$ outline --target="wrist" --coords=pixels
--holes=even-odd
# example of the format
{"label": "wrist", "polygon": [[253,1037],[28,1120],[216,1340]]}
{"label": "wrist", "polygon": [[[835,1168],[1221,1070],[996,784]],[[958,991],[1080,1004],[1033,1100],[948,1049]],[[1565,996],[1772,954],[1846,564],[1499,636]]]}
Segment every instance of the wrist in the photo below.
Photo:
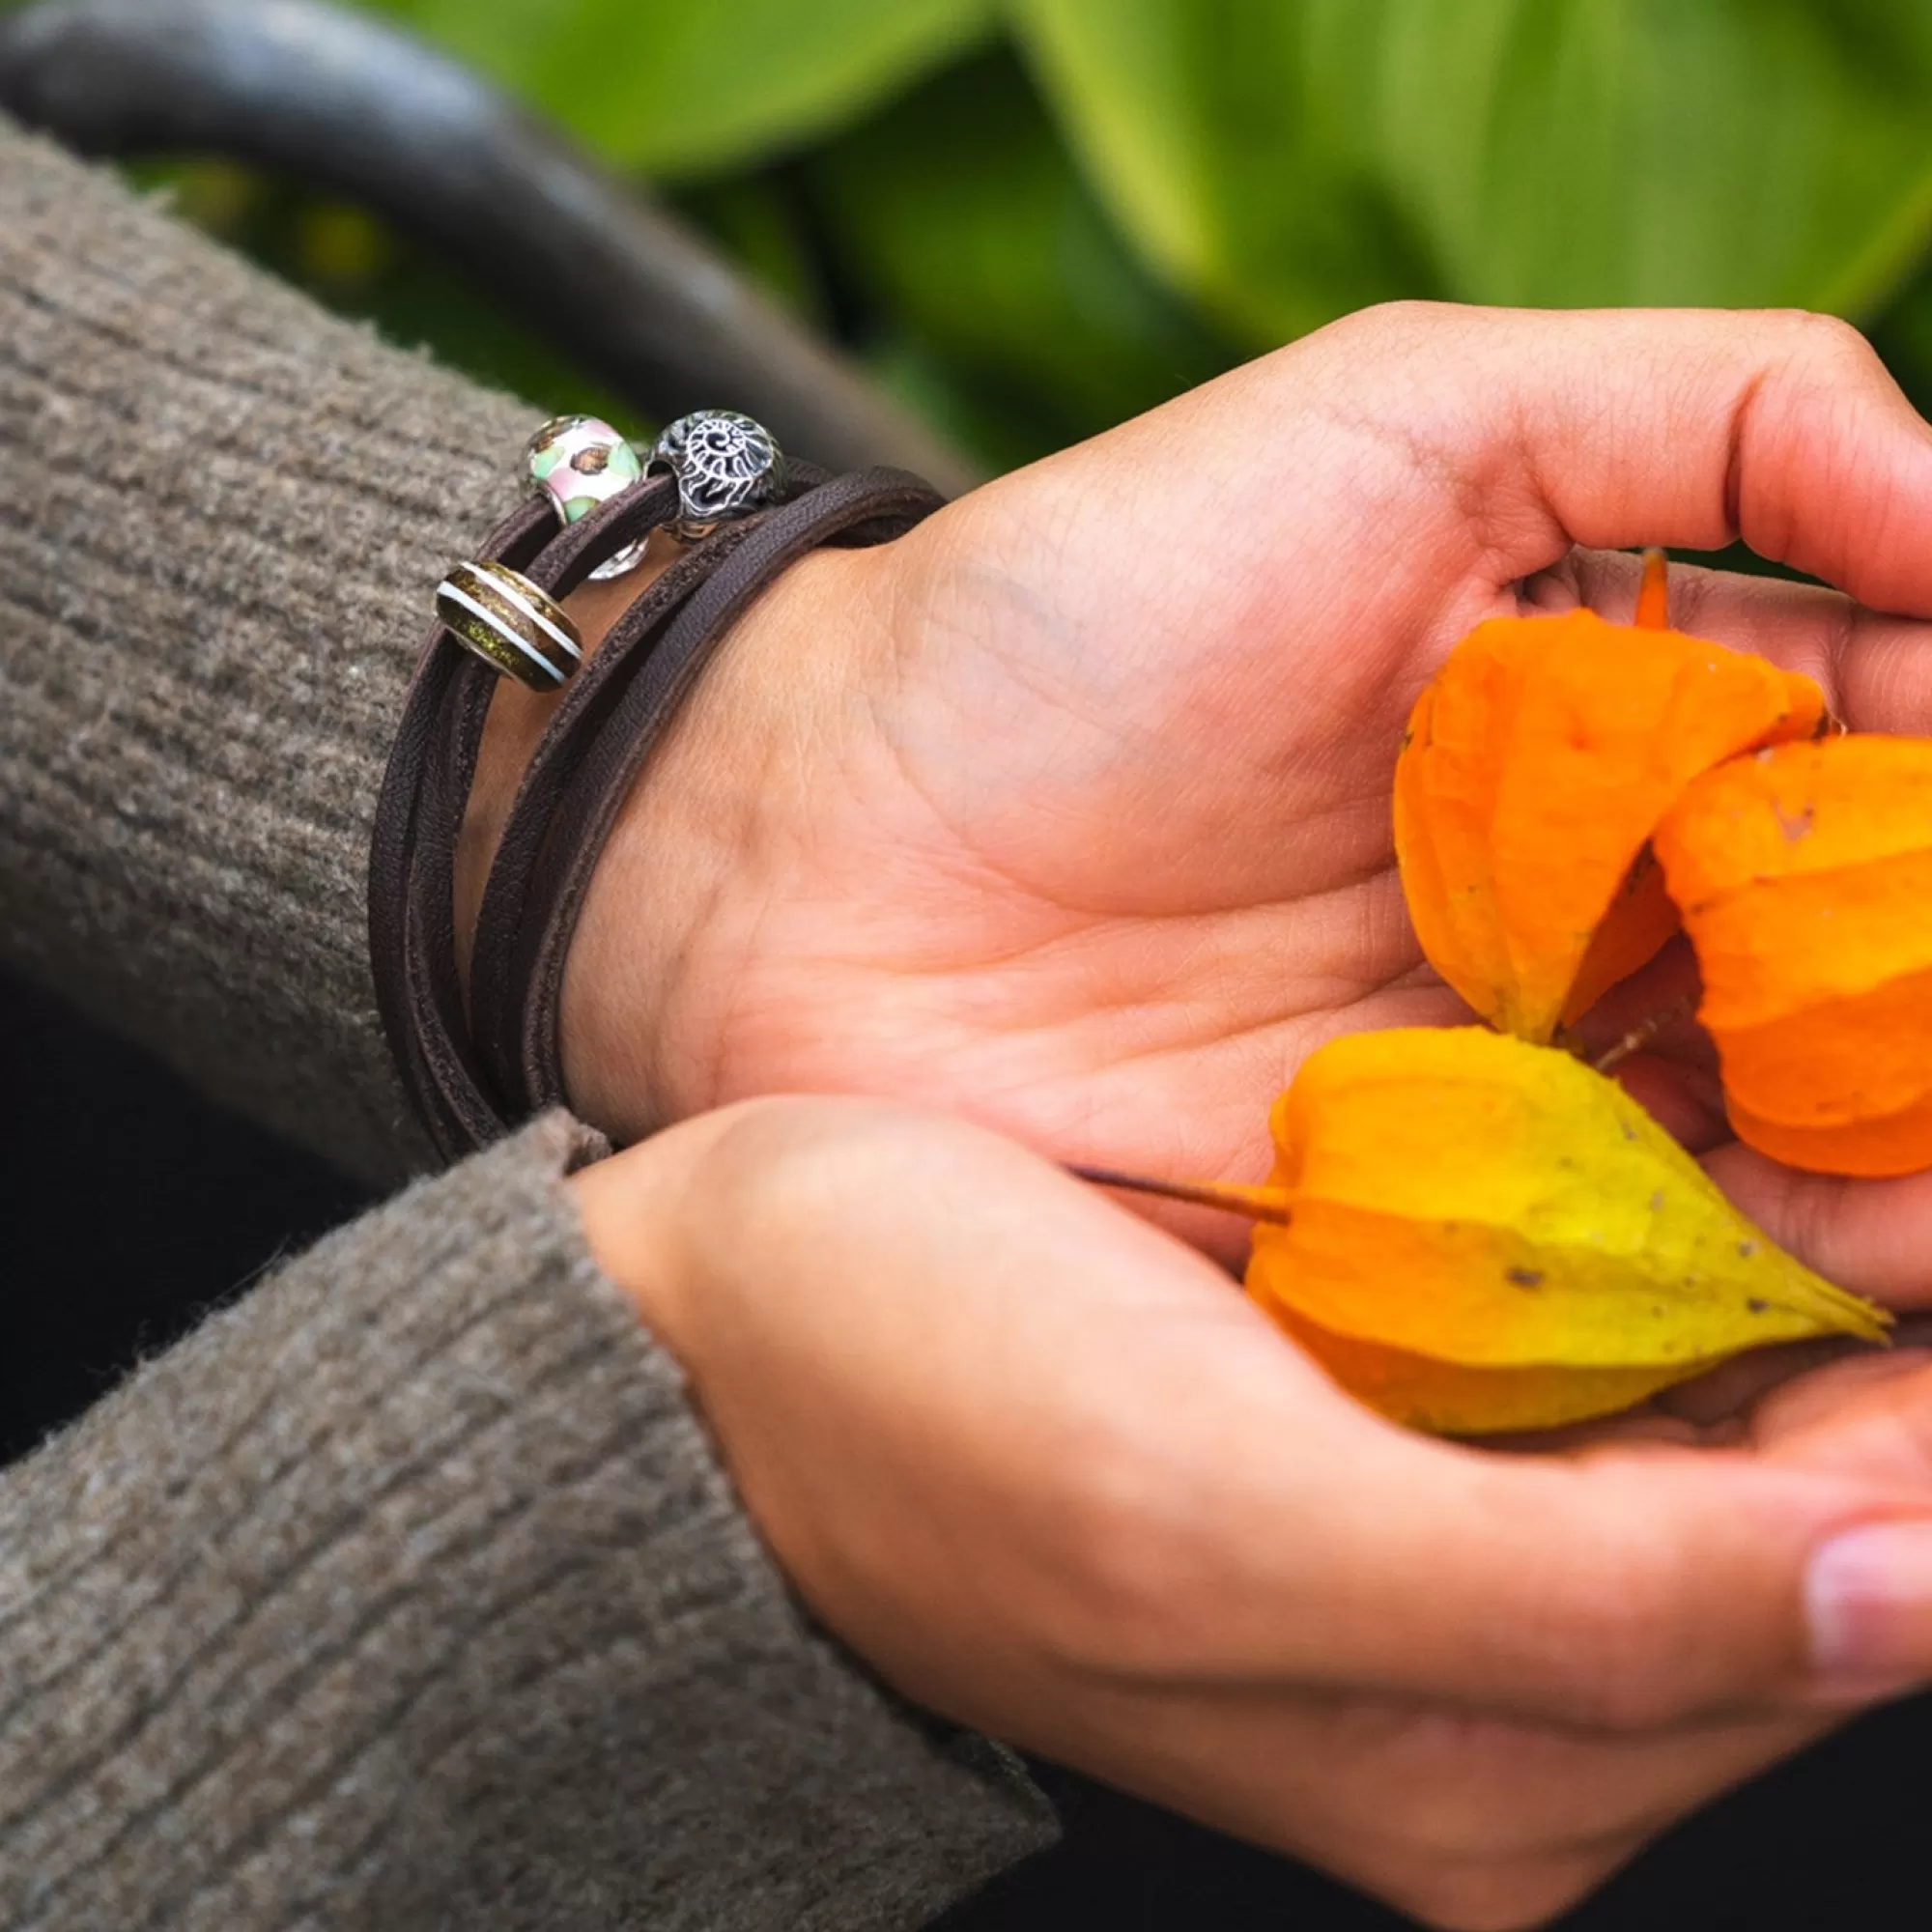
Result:
{"label": "wrist", "polygon": [[621,810],[593,876],[565,973],[559,1012],[565,1083],[575,1111],[624,1143],[735,1097],[718,1089],[731,990],[754,940],[761,908],[771,904],[795,866],[829,772],[835,772],[883,628],[866,620],[877,603],[886,552],[826,550],[799,560],[745,613],[694,688]]}
{"label": "wrist", "polygon": [[[822,749],[845,708],[857,666],[880,629],[862,620],[873,600],[882,552],[822,550],[796,562],[743,616],[687,698],[619,813],[589,886],[565,973],[558,1021],[566,1087],[575,1112],[623,1144],[713,1105],[721,990],[759,895],[781,874],[812,803],[804,753]],[[560,699],[504,680],[496,691],[458,842],[453,903],[458,956],[466,980],[485,883],[525,770]],[[679,550],[660,531],[639,569],[616,580],[584,584],[564,601],[589,654]]]}

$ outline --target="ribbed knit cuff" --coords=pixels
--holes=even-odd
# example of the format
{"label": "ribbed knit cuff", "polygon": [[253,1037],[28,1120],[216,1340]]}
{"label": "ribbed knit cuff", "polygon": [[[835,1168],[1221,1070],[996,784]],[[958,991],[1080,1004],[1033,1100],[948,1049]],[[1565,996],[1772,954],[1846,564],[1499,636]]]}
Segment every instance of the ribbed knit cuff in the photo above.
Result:
{"label": "ribbed knit cuff", "polygon": [[417,1928],[835,1928],[909,1927],[1052,1835],[1045,1805],[1001,1752],[920,1724],[804,1620],[741,1513],[668,1360],[587,1256],[561,1174],[585,1142],[554,1116],[330,1238],[158,1360],[0,1483],[0,1921],[19,1932],[306,1926],[351,1932]]}
{"label": "ribbed knit cuff", "polygon": [[0,952],[78,1004],[159,1051],[202,1086],[372,1179],[427,1164],[388,1070],[366,964],[363,903],[369,826],[384,762],[438,578],[514,503],[520,444],[539,413],[378,342],[134,197],[117,180],[0,121]]}

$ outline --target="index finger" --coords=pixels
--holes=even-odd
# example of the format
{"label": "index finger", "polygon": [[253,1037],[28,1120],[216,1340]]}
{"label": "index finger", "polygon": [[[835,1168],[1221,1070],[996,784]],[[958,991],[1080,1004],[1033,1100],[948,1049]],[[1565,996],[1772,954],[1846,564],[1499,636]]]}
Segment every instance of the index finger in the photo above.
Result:
{"label": "index finger", "polygon": [[1425,404],[1414,433],[1438,443],[1445,462],[1466,467],[1472,421],[1505,434],[1506,455],[1486,451],[1466,497],[1509,576],[1547,567],[1569,543],[1611,549],[1649,544],[1716,550],[1740,537],[1757,553],[1827,580],[1868,607],[1932,616],[1932,434],[1859,331],[1833,318],[1794,311],[1464,311],[1445,339],[1440,311],[1404,307],[1363,321],[1393,332],[1421,331],[1446,411]]}

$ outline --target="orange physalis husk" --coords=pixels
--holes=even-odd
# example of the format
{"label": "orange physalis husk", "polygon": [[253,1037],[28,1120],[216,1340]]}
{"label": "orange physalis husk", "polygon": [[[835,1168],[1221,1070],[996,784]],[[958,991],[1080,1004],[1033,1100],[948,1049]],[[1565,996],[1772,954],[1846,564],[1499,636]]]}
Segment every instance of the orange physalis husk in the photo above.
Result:
{"label": "orange physalis husk", "polygon": [[1415,705],[1394,781],[1395,844],[1411,919],[1429,961],[1482,1017],[1526,1040],[1547,1041],[1618,980],[1646,962],[1675,928],[1675,918],[1643,850],[1655,825],[1691,779],[1722,760],[1762,745],[1814,734],[1825,717],[1823,694],[1811,680],[1676,631],[1612,623],[1581,609],[1563,615],[1492,619],[1457,645]]}
{"label": "orange physalis husk", "polygon": [[1845,1175],[1892,1176],[1932,1168],[1932,739],[1853,735],[1776,749],[1721,767],[1696,780],[1656,831],[1656,848],[1698,957],[1704,989],[1699,1017],[1718,1046],[1732,1126],[1746,1143],[1791,1166]]}
{"label": "orange physalis husk", "polygon": [[1270,1117],[1278,1162],[1264,1198],[1286,1210],[1285,1224],[1256,1227],[1247,1292],[1359,1398],[1406,1424],[1454,1435],[1543,1428],[1613,1411],[1750,1347],[1835,1333],[1880,1339],[1889,1317],[1810,1272],[1737,1213],[1690,1156],[1619,1087],[1569,1055],[1474,1028],[1396,1031],[1341,1037],[1312,1055]]}

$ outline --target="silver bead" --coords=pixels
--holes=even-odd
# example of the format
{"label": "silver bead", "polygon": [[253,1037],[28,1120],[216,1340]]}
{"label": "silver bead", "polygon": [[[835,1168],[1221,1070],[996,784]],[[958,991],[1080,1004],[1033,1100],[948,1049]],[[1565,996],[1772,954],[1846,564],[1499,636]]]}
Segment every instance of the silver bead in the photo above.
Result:
{"label": "silver bead", "polygon": [[753,418],[729,410],[702,410],[679,418],[663,430],[645,466],[649,472],[668,471],[678,480],[680,512],[668,527],[681,541],[692,542],[709,533],[719,523],[745,515],[780,498],[785,485],[784,456],[770,432]]}
{"label": "silver bead", "polygon": [[[571,525],[641,479],[644,468],[634,446],[606,421],[585,415],[561,415],[549,420],[530,439],[526,451],[526,492],[547,497],[562,525]],[[640,541],[625,547],[589,574],[593,580],[604,581],[628,573],[643,559],[646,544]]]}
{"label": "silver bead", "polygon": [[582,659],[582,636],[572,618],[538,584],[499,562],[486,561],[457,564],[441,582],[436,595],[436,614],[458,641],[499,671],[539,692],[555,692],[575,673]]}

